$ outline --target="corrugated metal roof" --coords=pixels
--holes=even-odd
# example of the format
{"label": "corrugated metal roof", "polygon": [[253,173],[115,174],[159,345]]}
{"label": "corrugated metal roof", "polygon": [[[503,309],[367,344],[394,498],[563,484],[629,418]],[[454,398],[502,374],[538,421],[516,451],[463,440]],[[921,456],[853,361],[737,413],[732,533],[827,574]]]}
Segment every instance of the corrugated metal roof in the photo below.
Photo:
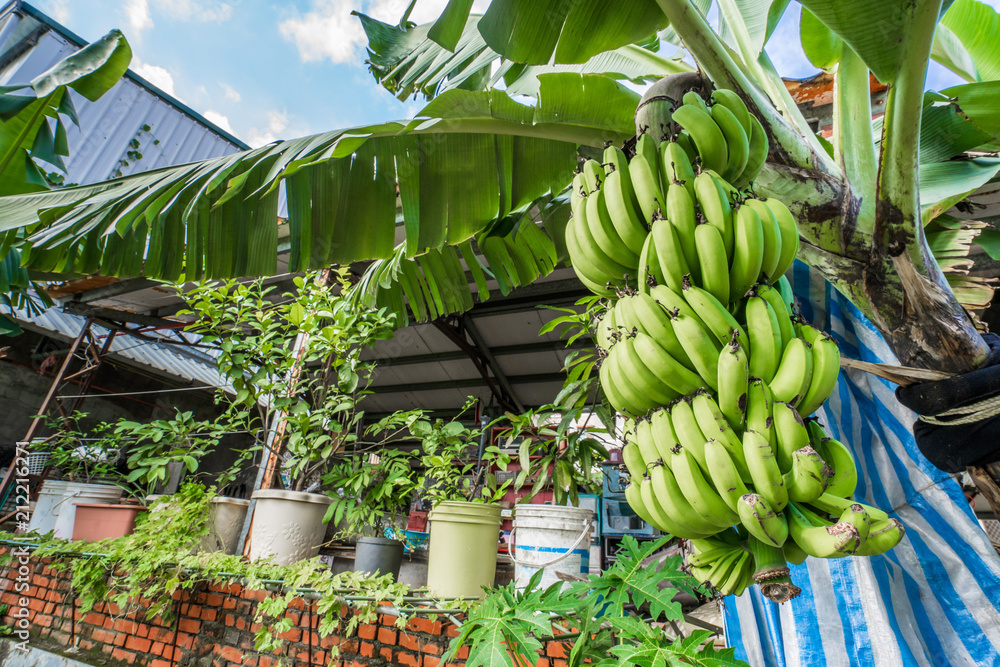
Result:
{"label": "corrugated metal roof", "polygon": [[[221,387],[233,394],[233,388],[217,370],[215,360],[218,355],[217,351],[166,342],[172,338],[180,344],[175,334],[156,331],[143,331],[145,336],[157,338],[165,342],[153,342],[126,335],[116,335],[109,351],[110,356],[137,368],[150,370],[206,386]],[[14,308],[11,314],[25,329],[67,340],[76,339],[83,327],[87,318],[51,308],[39,315],[32,317]],[[111,334],[111,330],[96,324],[92,328],[101,339]],[[188,335],[190,341],[198,338]]]}
{"label": "corrugated metal roof", "polygon": [[[67,182],[84,184],[102,181],[117,176],[231,154],[247,148],[245,144],[131,71],[97,102],[90,102],[71,90],[70,94],[78,112],[80,127],[67,123],[70,156],[66,160]],[[0,23],[0,59],[5,53],[10,60],[0,70],[0,85],[27,82],[78,50],[84,42],[78,37],[28,5],[13,5]],[[141,154],[141,158],[129,157],[127,153],[134,150]]]}

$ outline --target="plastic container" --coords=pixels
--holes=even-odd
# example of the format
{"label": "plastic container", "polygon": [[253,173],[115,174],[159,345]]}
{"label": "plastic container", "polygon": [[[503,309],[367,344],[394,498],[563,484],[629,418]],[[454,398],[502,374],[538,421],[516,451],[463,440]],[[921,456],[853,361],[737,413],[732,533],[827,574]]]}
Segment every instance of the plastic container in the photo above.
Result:
{"label": "plastic container", "polygon": [[394,580],[398,579],[403,553],[403,541],[381,537],[372,537],[364,536],[356,539],[354,570],[358,572],[376,573],[380,575],[391,574]]}
{"label": "plastic container", "polygon": [[335,500],[327,495],[283,490],[260,490],[253,493],[252,498],[256,501],[250,539],[250,561],[272,557],[277,565],[287,565],[316,556],[323,541],[327,526],[322,521],[328,506]]}
{"label": "plastic container", "polygon": [[409,553],[416,550],[427,549],[429,544],[429,532],[413,530],[406,530],[404,533],[404,552]]}
{"label": "plastic container", "polygon": [[437,504],[428,516],[430,527],[427,586],[433,595],[439,597],[480,597],[484,595],[483,587],[491,587],[495,581],[497,549],[500,525],[500,505],[461,501],[445,501]]}
{"label": "plastic container", "polygon": [[134,504],[126,504],[118,505],[87,503],[77,503],[76,507],[73,540],[94,541],[112,538],[122,537],[131,533],[134,528],[136,519],[140,512],[144,512],[147,508]]}
{"label": "plastic container", "polygon": [[211,499],[210,506],[209,533],[201,539],[201,548],[206,551],[221,551],[231,555],[236,553],[240,534],[250,502],[249,500],[222,496]]}
{"label": "plastic container", "polygon": [[52,480],[45,480],[40,491],[37,503],[29,521],[29,530],[43,534],[52,532],[56,538],[69,539],[73,537],[76,509],[76,503],[107,503],[116,502],[123,495],[123,489],[119,486],[100,484],[89,484]]}
{"label": "plastic container", "polygon": [[543,588],[561,581],[556,572],[578,577],[585,577],[589,574],[591,533],[593,529],[593,509],[566,506],[525,504],[516,506],[514,513],[514,530],[512,536],[514,551],[512,556],[515,566],[515,586],[523,589],[538,570],[544,570],[539,585]]}

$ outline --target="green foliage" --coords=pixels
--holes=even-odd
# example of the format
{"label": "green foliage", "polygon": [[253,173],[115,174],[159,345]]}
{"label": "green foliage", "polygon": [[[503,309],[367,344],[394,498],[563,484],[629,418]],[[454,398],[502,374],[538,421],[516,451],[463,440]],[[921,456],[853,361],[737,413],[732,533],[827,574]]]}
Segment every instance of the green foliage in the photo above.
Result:
{"label": "green foliage", "polygon": [[[701,630],[686,637],[668,638],[662,630],[650,625],[649,620],[677,621],[683,618],[680,605],[671,600],[678,590],[692,593],[697,581],[680,571],[681,556],[668,556],[661,568],[644,567],[641,562],[666,544],[666,538],[640,546],[633,538],[625,537],[617,565],[599,575],[591,575],[588,580],[568,585],[557,583],[543,590],[537,587],[542,573],[537,571],[523,591],[518,591],[513,583],[489,593],[482,603],[472,609],[441,662],[446,662],[454,658],[461,647],[469,646],[468,667],[519,667],[536,664],[545,641],[556,640],[571,627],[575,632],[565,641],[573,643],[567,659],[569,667],[593,664],[603,667],[693,665],[708,667],[745,667],[746,663],[735,659],[733,650],[716,651],[708,641],[713,635]],[[648,620],[629,610],[641,608],[648,603],[650,611]]]}
{"label": "green foliage", "polygon": [[411,464],[411,454],[395,449],[383,449],[374,454],[362,453],[336,462],[322,480],[324,488],[329,489],[334,501],[328,508],[324,518],[325,523],[332,520],[336,526],[345,523],[344,532],[348,535],[361,535],[367,529],[375,529],[375,536],[381,536],[388,520],[394,515],[406,512],[413,494],[419,484]]}
{"label": "green foliage", "polygon": [[105,482],[125,487],[125,481],[117,471],[115,465],[120,455],[119,443],[111,424],[101,423],[88,432],[79,429],[79,423],[87,418],[87,413],[76,411],[64,420],[45,416],[46,424],[55,431],[54,435],[44,440],[33,442],[30,446],[32,451],[50,453],[48,465],[59,470],[68,480],[83,483]]}
{"label": "green foliage", "polygon": [[235,409],[259,410],[259,425],[273,425],[276,419],[284,419],[289,459],[284,466],[291,480],[291,488],[301,490],[311,478],[325,473],[334,454],[357,442],[357,428],[363,416],[357,404],[368,393],[365,388],[374,364],[360,360],[362,352],[375,342],[392,336],[392,317],[383,310],[358,309],[341,294],[347,286],[347,268],[330,271],[332,279],[328,285],[317,272],[293,279],[297,291],[278,296],[260,281],[245,283],[230,281],[219,284],[201,283],[184,296],[197,320],[187,328],[203,335],[202,342],[217,343],[221,353],[218,359],[219,370],[236,388]]}

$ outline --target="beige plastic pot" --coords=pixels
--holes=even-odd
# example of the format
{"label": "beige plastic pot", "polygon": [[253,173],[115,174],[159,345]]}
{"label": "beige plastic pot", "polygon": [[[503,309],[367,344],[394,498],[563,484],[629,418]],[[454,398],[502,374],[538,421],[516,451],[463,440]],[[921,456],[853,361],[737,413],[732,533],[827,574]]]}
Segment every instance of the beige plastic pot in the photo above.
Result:
{"label": "beige plastic pot", "polygon": [[251,530],[250,559],[255,560],[270,557],[279,565],[287,565],[316,556],[322,543],[326,527],[322,520],[329,505],[333,503],[333,498],[320,494],[281,490],[261,490],[253,493],[252,498],[256,501]]}
{"label": "beige plastic pot", "polygon": [[430,527],[427,586],[434,596],[448,597],[484,596],[483,586],[490,587],[494,584],[501,517],[500,505],[455,501],[446,501],[437,504],[428,516]]}
{"label": "beige plastic pot", "polygon": [[216,497],[210,501],[209,534],[202,538],[201,546],[204,551],[221,551],[231,555],[236,553],[240,534],[250,502],[249,500],[227,497]]}

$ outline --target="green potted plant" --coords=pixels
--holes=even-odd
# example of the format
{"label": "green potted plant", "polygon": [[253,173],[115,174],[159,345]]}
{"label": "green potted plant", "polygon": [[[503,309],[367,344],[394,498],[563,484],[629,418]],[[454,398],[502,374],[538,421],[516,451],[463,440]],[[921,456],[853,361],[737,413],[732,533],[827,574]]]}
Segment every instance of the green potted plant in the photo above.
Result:
{"label": "green potted plant", "polygon": [[99,424],[89,432],[81,431],[78,425],[87,418],[87,413],[77,412],[64,420],[48,420],[49,425],[57,431],[45,440],[32,442],[30,451],[44,451],[49,454],[47,464],[53,471],[51,477],[45,480],[39,493],[39,498],[28,525],[28,530],[40,533],[53,532],[56,537],[67,539],[73,536],[78,506],[116,502],[125,492],[124,480],[115,467],[121,453],[107,424]]}
{"label": "green potted plant", "polygon": [[294,278],[295,291],[279,295],[260,281],[241,283],[235,281],[198,285],[184,296],[195,319],[189,329],[203,334],[202,342],[217,342],[220,352],[218,367],[237,391],[233,407],[256,412],[252,423],[263,444],[269,431],[284,435],[284,457],[279,474],[285,488],[254,491],[255,506],[250,542],[250,559],[271,558],[281,565],[317,555],[325,530],[322,519],[334,498],[315,491],[337,454],[357,441],[362,415],[357,403],[364,396],[372,364],[361,360],[361,352],[377,340],[392,336],[392,317],[383,310],[357,309],[342,294],[347,285],[345,268]]}
{"label": "green potted plant", "polygon": [[[143,423],[123,420],[114,425],[114,432],[127,450],[128,482],[137,486],[152,509],[163,493],[173,494],[184,475],[190,480],[195,476],[201,460],[215,452],[223,436],[245,421],[246,412],[230,411],[212,420],[196,420],[191,411],[183,412],[177,410],[172,418]],[[208,532],[199,546],[206,551],[220,550],[231,554],[235,552],[239,536],[249,504],[245,499],[213,495],[209,503]],[[216,477],[215,484],[220,488],[230,481],[254,448],[243,451],[229,470]],[[170,500],[161,500],[161,505]]]}

